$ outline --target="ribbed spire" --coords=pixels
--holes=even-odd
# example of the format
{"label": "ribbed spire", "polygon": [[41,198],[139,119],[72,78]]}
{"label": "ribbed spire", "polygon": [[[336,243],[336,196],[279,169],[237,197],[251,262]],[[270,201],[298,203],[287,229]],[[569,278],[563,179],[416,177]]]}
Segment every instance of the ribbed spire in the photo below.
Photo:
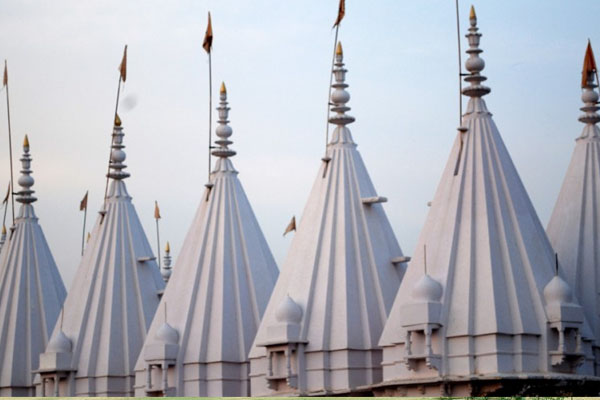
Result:
{"label": "ribbed spire", "polygon": [[23,155],[20,160],[22,164],[21,176],[19,177],[18,182],[22,188],[17,194],[17,202],[24,204],[29,204],[37,201],[37,198],[33,197],[32,194],[35,193],[31,188],[34,183],[34,179],[31,175],[32,171],[30,168],[32,159],[29,153],[30,149],[29,142],[26,134],[23,145]]}
{"label": "ribbed spire", "polygon": [[470,48],[466,50],[466,53],[470,55],[465,64],[466,69],[471,73],[465,77],[465,81],[471,84],[462,90],[463,94],[470,97],[481,97],[491,92],[491,89],[480,84],[488,78],[480,74],[485,66],[485,61],[478,55],[484,51],[479,48],[481,35],[478,31],[477,22],[477,17],[473,6],[472,5],[469,18],[470,24],[469,33],[465,35],[467,37]]}
{"label": "ribbed spire", "polygon": [[234,156],[237,153],[233,150],[228,148],[233,142],[228,139],[232,134],[232,129],[229,125],[228,115],[230,108],[228,107],[226,86],[223,81],[220,90],[220,105],[217,109],[219,113],[218,125],[216,129],[216,134],[219,138],[214,142],[219,146],[211,152],[213,155],[221,158],[226,158]]}
{"label": "ribbed spire", "polygon": [[172,262],[172,258],[170,254],[170,245],[168,241],[165,248],[165,254],[163,258],[163,264],[161,272],[161,274],[165,283],[167,283],[172,273],[171,262]]}
{"label": "ribbed spire", "polygon": [[124,135],[120,117],[117,114],[115,118],[115,123],[113,131],[112,148],[110,167],[111,170],[108,175],[111,178],[117,180],[121,180],[129,177],[131,175],[123,170],[127,167],[123,162],[126,160],[126,153],[121,149],[124,149],[123,140]]}
{"label": "ribbed spire", "polygon": [[580,137],[598,137],[600,133],[598,129],[595,125],[600,121],[600,116],[597,112],[600,108],[597,103],[599,98],[597,91],[595,90],[598,86],[595,80],[596,75],[595,74],[596,65],[590,42],[588,40],[588,45],[586,51],[583,68],[583,80],[585,83],[582,88],[582,94],[581,98],[584,104],[585,105],[579,109],[584,112],[577,120],[587,125]]}
{"label": "ribbed spire", "polygon": [[337,113],[329,118],[329,122],[340,126],[344,126],[355,121],[354,117],[344,114],[351,109],[346,104],[350,99],[350,94],[345,90],[349,85],[345,83],[345,76],[347,71],[344,67],[343,58],[343,50],[340,42],[338,42],[335,58],[335,66],[333,71],[335,78],[335,83],[331,84],[334,89],[331,95],[331,101],[333,104],[330,111]]}

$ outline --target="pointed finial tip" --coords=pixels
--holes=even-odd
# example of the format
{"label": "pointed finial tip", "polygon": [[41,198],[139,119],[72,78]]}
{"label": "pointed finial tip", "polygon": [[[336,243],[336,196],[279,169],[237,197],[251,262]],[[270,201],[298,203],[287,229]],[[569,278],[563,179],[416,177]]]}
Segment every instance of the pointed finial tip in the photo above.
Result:
{"label": "pointed finial tip", "polygon": [[26,134],[24,139],[23,146],[24,147],[28,147],[30,146],[28,138],[28,135]]}
{"label": "pointed finial tip", "polygon": [[118,127],[120,127],[122,123],[122,122],[118,114],[115,115],[114,125]]}
{"label": "pointed finial tip", "polygon": [[473,5],[471,5],[469,18],[471,19],[475,19],[476,18],[476,14],[475,9]]}
{"label": "pointed finial tip", "polygon": [[4,235],[6,235],[7,231],[6,230],[6,226],[4,225],[3,224],[1,234]]}
{"label": "pointed finial tip", "polygon": [[168,254],[170,251],[170,245],[169,241],[167,241],[165,249],[165,250]]}
{"label": "pointed finial tip", "polygon": [[226,87],[224,82],[222,82],[220,89],[220,93],[222,94],[226,93]]}
{"label": "pointed finial tip", "polygon": [[336,49],[336,55],[343,55],[343,50],[342,46],[341,41],[338,41],[338,43]]}

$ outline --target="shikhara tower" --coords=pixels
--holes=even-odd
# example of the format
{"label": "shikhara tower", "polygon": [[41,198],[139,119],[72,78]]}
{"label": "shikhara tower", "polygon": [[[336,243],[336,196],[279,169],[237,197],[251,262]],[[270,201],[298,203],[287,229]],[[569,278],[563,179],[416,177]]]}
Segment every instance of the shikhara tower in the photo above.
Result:
{"label": "shikhara tower", "polygon": [[44,351],[66,295],[64,285],[34,210],[33,203],[37,200],[32,189],[35,180],[31,175],[31,160],[29,142],[26,135],[23,146],[22,169],[18,182],[21,187],[16,200],[21,204],[19,213],[8,239],[4,245],[0,254],[0,396],[34,396],[34,372],[38,367],[39,354]]}
{"label": "shikhara tower", "polygon": [[464,129],[460,130],[433,201],[412,261],[401,285],[380,341],[383,351],[384,382],[374,388],[376,394],[422,396],[514,395],[556,390],[551,384],[586,385],[582,375],[593,375],[592,334],[570,288],[555,272],[554,252],[483,98],[491,90],[482,84],[486,79],[481,73],[484,67],[476,16],[471,9],[466,68],[469,74],[464,80],[469,84],[462,92],[470,99],[463,120]]}
{"label": "shikhara tower", "polygon": [[328,394],[347,393],[361,386],[381,381],[381,350],[376,346],[404,272],[405,261],[382,206],[386,199],[377,195],[348,127],[355,119],[346,113],[350,108],[345,104],[351,99],[346,87],[342,48],[339,44],[336,54],[334,91],[331,96],[333,116],[329,120],[336,126],[287,256],[250,353],[251,367],[251,391],[253,396],[300,394]]}
{"label": "shikhara tower", "polygon": [[226,89],[223,83],[220,92],[219,121],[216,130],[218,138],[212,154],[218,158],[194,219],[182,247],[168,284],[136,365],[136,395],[203,396],[249,396],[249,370],[248,353],[278,275],[278,269],[230,158],[237,153],[230,148],[232,131],[228,119],[229,110]]}
{"label": "shikhara tower", "polygon": [[164,282],[124,182],[130,176],[125,170],[124,135],[120,120],[117,116],[114,127],[109,177],[111,181],[105,204],[92,231],[91,236],[65,302],[62,317],[56,325],[45,352],[40,355],[40,375],[42,384],[38,386],[37,395],[58,396],[132,396],[134,383],[134,365],[142,347],[149,326],[159,303],[158,292],[164,288]]}
{"label": "shikhara tower", "polygon": [[600,351],[598,347],[600,339],[600,199],[600,132],[597,124],[600,120],[597,87],[594,71],[596,66],[591,46],[588,42],[583,71],[582,88],[583,113],[578,120],[585,124],[583,131],[577,139],[570,163],[557,201],[547,229],[550,240],[558,256],[566,280],[574,290],[584,309],[585,315],[593,329],[596,342],[595,348],[596,362],[596,375],[600,375]]}

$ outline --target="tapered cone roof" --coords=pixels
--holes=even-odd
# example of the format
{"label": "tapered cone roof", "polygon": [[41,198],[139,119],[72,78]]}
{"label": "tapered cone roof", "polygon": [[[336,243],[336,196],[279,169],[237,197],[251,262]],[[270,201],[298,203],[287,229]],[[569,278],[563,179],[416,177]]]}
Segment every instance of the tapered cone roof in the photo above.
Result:
{"label": "tapered cone roof", "polygon": [[[377,356],[363,355],[377,348],[377,342],[404,272],[402,253],[381,204],[387,199],[378,196],[347,125],[355,120],[344,112],[351,109],[345,105],[351,97],[346,89],[343,55],[340,50],[336,55],[335,82],[332,97],[334,115],[330,120],[336,127],[327,148],[327,155],[322,163],[298,226],[250,354],[250,359],[257,359],[252,365],[252,396],[290,391],[298,393],[346,391],[351,388],[376,381],[378,367]],[[297,367],[297,383],[291,383],[296,377],[288,377],[288,388],[283,383],[275,383],[277,373],[258,359],[266,358],[271,344],[283,341],[277,327],[296,326],[296,318],[299,325],[299,335],[294,335],[293,343],[305,343],[304,353],[322,354],[319,360],[307,361],[314,373],[308,374],[307,369],[301,365],[292,368],[291,375]],[[329,364],[326,354],[337,350],[346,352],[357,350],[361,361],[354,363],[348,356],[339,355],[339,365]],[[290,342],[290,335],[286,333],[284,343]]]}
{"label": "tapered cone roof", "polygon": [[[575,148],[558,198],[547,228],[548,235],[557,254],[568,282],[574,290],[582,304],[588,321],[594,329],[594,337],[600,346],[600,295],[598,289],[600,285],[600,198],[597,193],[600,188],[600,131],[597,124],[600,120],[594,70],[586,71],[584,63],[584,77],[585,85],[582,92],[583,112],[579,119],[585,126],[582,133],[576,140]],[[586,63],[596,66],[589,46],[586,55]]]}
{"label": "tapered cone roof", "polygon": [[[582,359],[570,352],[582,355],[584,344],[575,351],[575,341],[566,344],[566,350],[557,345],[559,331],[569,322],[585,340],[590,332],[585,330],[580,308],[575,302],[569,288],[555,273],[554,252],[483,98],[491,90],[481,84],[486,78],[480,74],[484,67],[479,46],[480,35],[474,15],[470,20],[467,70],[471,73],[464,79],[471,84],[462,91],[470,97],[462,128],[457,137],[433,200],[413,258],[402,283],[380,341],[384,349],[384,380],[410,380],[477,375],[483,378],[490,375],[523,373],[574,372]],[[569,317],[559,311],[561,306],[570,309]]]}
{"label": "tapered cone roof", "polygon": [[[53,338],[63,335],[71,342],[71,349],[67,352],[70,360],[70,378],[62,383],[58,395],[75,395],[96,396],[117,395],[122,396],[133,395],[133,383],[134,365],[159,302],[158,292],[163,289],[164,283],[151,249],[123,180],[130,175],[123,170],[125,157],[122,128],[118,122],[114,127],[109,190],[105,205],[96,222],[64,305],[64,319],[54,327]],[[50,363],[41,367],[45,371],[62,370],[57,365]],[[50,346],[45,350],[48,357],[58,351]]]}
{"label": "tapered cone roof", "polygon": [[[142,396],[159,389],[164,394],[180,396],[248,396],[247,356],[278,274],[278,269],[230,158],[237,153],[229,147],[232,130],[228,123],[227,94],[223,85],[220,92],[219,122],[215,149],[212,153],[218,158],[206,189],[178,257],[157,313],[152,323],[143,349],[136,365],[137,377],[136,384],[142,389],[135,395]],[[163,388],[161,376],[148,387],[146,370],[149,364],[172,363],[168,388]],[[165,340],[165,329],[172,333],[178,350],[170,357],[166,351],[156,355],[155,349],[168,344]]]}
{"label": "tapered cone roof", "polygon": [[19,182],[21,189],[16,200],[21,204],[18,216],[0,255],[0,396],[33,396],[33,371],[38,368],[39,354],[44,351],[66,295],[64,285],[35,213],[32,203],[36,201],[31,188],[34,182],[30,169],[31,159],[28,143],[21,159],[23,169]]}

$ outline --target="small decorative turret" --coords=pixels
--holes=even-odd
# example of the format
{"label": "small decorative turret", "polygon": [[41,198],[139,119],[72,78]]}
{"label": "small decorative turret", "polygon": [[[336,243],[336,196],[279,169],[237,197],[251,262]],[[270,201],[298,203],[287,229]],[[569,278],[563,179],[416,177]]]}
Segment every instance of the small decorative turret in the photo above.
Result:
{"label": "small decorative turret", "polygon": [[600,116],[597,112],[600,108],[598,104],[599,95],[595,89],[599,86],[595,81],[596,64],[590,42],[588,41],[583,67],[582,76],[582,94],[581,98],[584,104],[585,105],[579,109],[584,112],[578,119],[578,120],[586,125],[580,138],[593,137],[600,137],[600,132],[596,125],[600,120]]}
{"label": "small decorative turret", "polygon": [[220,106],[217,108],[219,115],[218,125],[216,129],[216,135],[220,138],[214,142],[219,146],[211,152],[213,155],[221,158],[226,158],[234,156],[237,153],[233,150],[228,148],[233,142],[228,139],[232,134],[232,129],[229,125],[228,115],[230,108],[228,107],[226,86],[223,81],[220,90]]}
{"label": "small decorative turret", "polygon": [[480,74],[485,66],[485,61],[478,55],[484,51],[479,48],[481,33],[478,32],[477,19],[473,5],[470,11],[469,19],[470,23],[469,33],[465,35],[468,39],[470,48],[465,52],[470,55],[465,64],[466,69],[471,73],[465,77],[465,81],[471,85],[463,89],[462,93],[467,96],[472,97],[481,97],[491,92],[491,89],[480,84],[488,78]]}
{"label": "small decorative turret", "polygon": [[124,134],[120,117],[116,114],[113,132],[112,150],[111,154],[110,167],[111,171],[108,173],[108,177],[117,180],[121,180],[129,177],[131,175],[123,170],[127,167],[123,162],[126,160],[126,153],[122,149],[126,147],[123,144],[123,138]]}
{"label": "small decorative turret", "polygon": [[172,258],[170,255],[170,245],[168,241],[167,242],[165,249],[165,254],[163,258],[163,264],[161,272],[162,277],[166,284],[168,282],[172,272],[171,264]]}
{"label": "small decorative turret", "polygon": [[354,117],[344,114],[351,109],[346,104],[350,99],[350,94],[345,90],[349,85],[345,83],[345,76],[347,71],[344,67],[343,58],[343,51],[341,42],[338,42],[336,50],[335,61],[335,66],[333,71],[335,78],[335,83],[331,84],[334,89],[331,95],[331,102],[332,104],[331,111],[337,113],[329,118],[329,122],[338,125],[344,126],[355,121]]}
{"label": "small decorative turret", "polygon": [[33,177],[31,175],[32,172],[31,167],[31,161],[32,159],[29,153],[30,149],[29,141],[27,135],[25,135],[23,146],[23,150],[24,152],[22,157],[20,160],[22,164],[21,176],[19,177],[18,182],[22,189],[17,193],[17,197],[16,201],[23,204],[30,204],[38,200],[31,194],[35,193],[31,188],[35,182]]}

